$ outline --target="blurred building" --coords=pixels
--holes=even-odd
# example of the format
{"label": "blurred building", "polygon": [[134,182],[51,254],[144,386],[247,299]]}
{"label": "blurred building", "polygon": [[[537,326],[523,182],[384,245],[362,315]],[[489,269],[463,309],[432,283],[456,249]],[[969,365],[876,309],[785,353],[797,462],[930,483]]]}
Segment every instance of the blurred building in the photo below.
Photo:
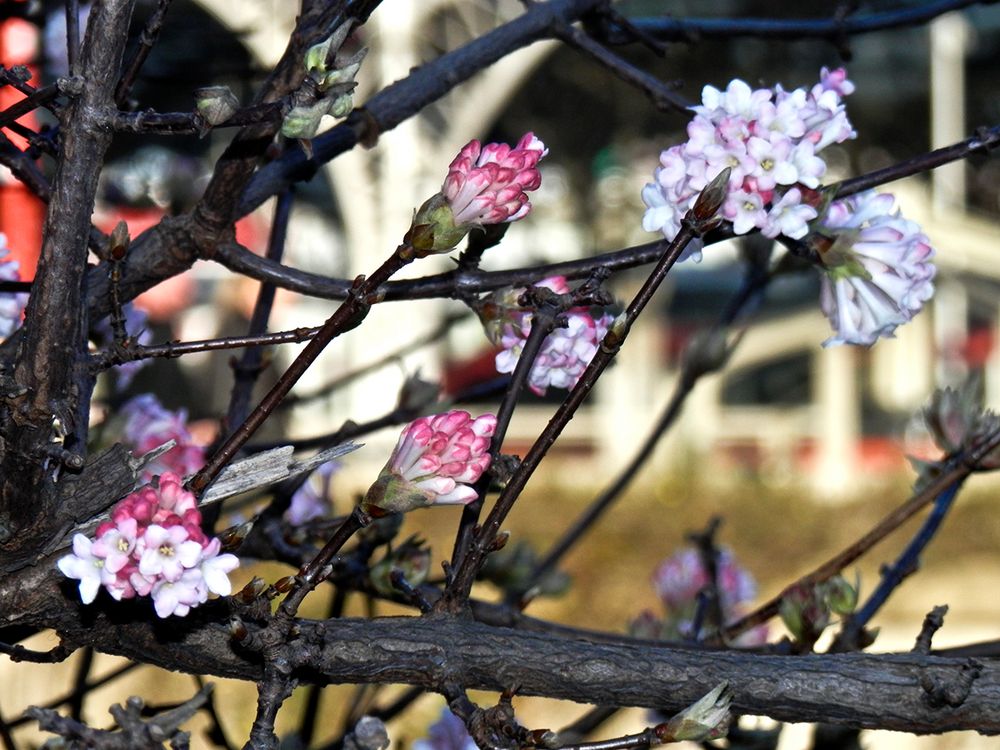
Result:
{"label": "blurred building", "polygon": [[[938,292],[932,304],[893,339],[866,349],[819,346],[830,330],[818,307],[816,274],[781,280],[771,288],[726,371],[700,382],[649,474],[694,466],[727,477],[759,476],[780,481],[804,475],[833,496],[864,475],[898,471],[904,466],[901,438],[907,419],[937,385],[959,383],[969,371],[982,371],[989,402],[1000,402],[1000,377],[997,230],[1000,188],[995,162],[977,161],[891,186],[905,214],[920,223],[938,250]],[[336,159],[299,192],[285,263],[313,271],[348,278],[375,268],[398,245],[415,207],[438,189],[454,153],[472,137],[513,140],[532,129],[551,147],[531,220],[519,223],[485,260],[490,269],[588,256],[655,238],[641,230],[639,190],[650,176],[660,150],[684,138],[684,117],[664,113],[592,61],[555,43],[541,42],[519,51],[381,137],[376,149],[355,149]],[[1000,122],[995,64],[1000,25],[998,9],[980,8],[921,27],[852,38],[850,72],[859,89],[847,102],[859,140],[824,152],[835,179],[869,170],[963,138],[977,125]],[[657,301],[558,445],[550,470],[571,482],[580,474],[557,456],[587,454],[601,475],[610,475],[627,460],[666,403],[676,381],[679,356],[694,332],[712,323],[740,282],[742,267],[734,248],[712,248],[701,265],[685,264],[674,270]],[[194,87],[227,83],[246,101],[262,73],[278,61],[294,23],[295,5],[278,0],[232,3],[221,0],[178,0],[134,95],[141,106],[189,111]],[[427,60],[461,45],[523,11],[517,0],[476,2],[385,0],[354,40],[369,47],[355,98],[358,103]],[[452,393],[493,378],[491,353],[475,320],[453,325],[439,343],[300,407],[293,414],[292,435],[302,437],[332,431],[347,419],[363,422],[387,412],[407,373],[444,380]],[[123,136],[115,141],[99,219],[106,224],[128,217],[135,233],[164,214],[191,204],[227,135],[160,141],[163,151],[136,158],[140,140]],[[825,42],[770,43],[752,38],[669,46],[663,59],[633,46],[617,52],[663,79],[693,82],[682,94],[696,100],[700,82],[722,85],[732,77],[795,86],[813,82],[821,65],[839,65],[838,51]],[[452,300],[377,305],[364,325],[366,333],[337,340],[297,389],[306,395],[434,330],[463,306]],[[238,331],[253,291],[219,266],[198,263],[174,335],[190,338]],[[176,398],[201,393],[200,416],[212,415],[226,402],[225,368],[186,358],[174,367],[190,384]],[[284,294],[272,320],[272,330],[320,323],[336,303]],[[521,453],[548,419],[559,397],[528,398],[511,427],[509,449]],[[247,246],[262,249],[272,206],[266,206],[242,228]],[[714,9],[727,15],[769,16],[773,3],[733,0]],[[614,278],[614,292],[627,300],[641,282],[643,268]],[[421,275],[451,268],[451,259],[428,258],[406,272]],[[829,15],[827,2],[801,2],[798,14]],[[214,314],[225,299],[235,327],[225,329]],[[623,2],[625,12],[650,13],[659,3]],[[679,3],[676,15],[706,13],[703,3]],[[389,445],[396,433],[387,430],[367,442]],[[288,363],[297,350],[285,346],[275,357]],[[380,465],[385,450],[362,451]],[[140,1],[140,18],[156,4]],[[211,389],[200,372],[213,372]]]}

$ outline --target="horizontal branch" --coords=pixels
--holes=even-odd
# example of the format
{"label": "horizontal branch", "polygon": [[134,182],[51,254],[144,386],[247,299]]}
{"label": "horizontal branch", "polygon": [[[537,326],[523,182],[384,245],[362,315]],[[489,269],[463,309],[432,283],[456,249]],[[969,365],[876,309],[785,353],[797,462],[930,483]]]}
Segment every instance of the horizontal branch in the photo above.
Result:
{"label": "horizontal branch", "polygon": [[[724,680],[733,687],[735,712],[795,722],[821,722],[923,733],[973,729],[988,734],[1000,733],[1000,666],[961,659],[912,654],[890,655],[853,654],[781,656],[732,651],[694,651],[662,647],[624,637],[596,641],[490,626],[463,618],[411,618],[300,621],[299,637],[291,643],[296,673],[303,681],[336,684],[402,683],[439,691],[446,682],[470,689],[504,690],[517,686],[520,695],[538,695],[585,703],[679,710]],[[33,570],[34,588],[0,586],[0,610],[24,612],[24,600],[11,609],[12,599],[32,598],[36,625],[54,627],[68,642],[175,670],[255,681],[261,679],[262,667],[256,656],[233,645],[226,625],[228,606],[222,602],[204,605],[185,618],[171,618],[168,639],[145,601],[113,603],[102,597],[98,605],[85,608],[63,597],[75,598],[75,587],[57,588],[54,567],[42,576]],[[38,609],[42,590],[49,606]]]}

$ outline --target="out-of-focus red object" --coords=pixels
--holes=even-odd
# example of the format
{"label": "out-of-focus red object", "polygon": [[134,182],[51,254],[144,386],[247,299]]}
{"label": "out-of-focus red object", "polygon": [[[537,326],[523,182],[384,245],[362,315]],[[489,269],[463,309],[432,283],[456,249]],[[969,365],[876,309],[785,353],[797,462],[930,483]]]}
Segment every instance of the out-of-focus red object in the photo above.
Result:
{"label": "out-of-focus red object", "polygon": [[[45,207],[43,202],[31,193],[29,189],[13,177],[8,170],[0,168],[0,229],[7,237],[7,244],[11,251],[11,257],[20,263],[20,272],[23,279],[33,278],[40,250]],[[31,81],[37,85],[37,70],[33,65],[38,45],[39,29],[27,21],[17,18],[10,18],[0,23],[0,62],[7,68],[17,65],[27,65],[33,77]],[[0,111],[4,110],[25,97],[12,86],[5,86],[0,89]],[[23,149],[28,145],[26,139],[6,128],[1,131],[16,147]],[[18,119],[18,123],[34,130],[39,126],[35,113],[31,112]]]}

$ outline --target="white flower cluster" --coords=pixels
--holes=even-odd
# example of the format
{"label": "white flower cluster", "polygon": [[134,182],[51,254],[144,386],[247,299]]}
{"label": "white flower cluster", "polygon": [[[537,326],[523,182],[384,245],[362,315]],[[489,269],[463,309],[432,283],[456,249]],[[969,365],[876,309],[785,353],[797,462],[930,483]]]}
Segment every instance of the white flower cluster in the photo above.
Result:
{"label": "white flower cluster", "polygon": [[[669,240],[679,232],[681,219],[707,184],[727,167],[732,169],[722,215],[732,222],[735,234],[745,234],[756,228],[769,237],[786,236],[797,239],[808,233],[808,223],[818,215],[808,198],[826,171],[826,162],[816,154],[827,146],[855,137],[841,98],[855,90],[842,68],[832,71],[822,68],[820,82],[809,89],[801,88],[786,92],[780,85],[770,89],[752,89],[746,82],[734,78],[724,92],[707,85],[702,92],[702,105],[691,108],[696,114],[688,126],[688,141],[662,152],[653,180],[641,191],[647,210],[642,220],[645,231],[659,231]],[[692,256],[700,260],[700,242],[691,243],[682,259]]]}

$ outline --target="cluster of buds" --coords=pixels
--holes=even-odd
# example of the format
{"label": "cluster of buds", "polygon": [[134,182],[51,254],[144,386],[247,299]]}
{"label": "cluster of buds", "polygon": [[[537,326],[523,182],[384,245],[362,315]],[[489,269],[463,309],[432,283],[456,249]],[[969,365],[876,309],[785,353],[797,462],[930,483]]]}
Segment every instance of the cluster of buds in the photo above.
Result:
{"label": "cluster of buds", "polygon": [[[723,92],[708,85],[702,90],[702,105],[692,108],[696,115],[688,126],[688,141],[662,152],[653,182],[646,185],[641,194],[647,208],[643,220],[643,229],[660,232],[669,240],[680,230],[680,221],[709,182],[727,167],[731,169],[727,198],[722,207],[722,215],[732,222],[735,234],[745,234],[756,228],[770,238],[780,234],[797,239],[808,234],[808,222],[816,218],[819,196],[815,191],[827,169],[824,160],[817,155],[826,146],[856,137],[841,98],[855,90],[842,68],[831,72],[823,68],[819,84],[786,92],[780,85],[770,89],[752,89],[746,82],[734,78]],[[700,258],[700,242],[691,243],[682,258]]]}
{"label": "cluster of buds", "polygon": [[[609,313],[596,318],[584,307],[574,307],[564,313],[565,327],[556,328],[546,338],[529,374],[528,385],[536,395],[545,395],[548,387],[567,389],[573,388],[595,355],[601,342],[614,319]],[[495,360],[498,373],[513,372],[531,330],[533,312],[520,307],[518,301],[526,289],[519,288],[498,291],[485,299],[479,307],[485,330],[492,343],[500,347]],[[541,281],[534,286],[547,288],[557,294],[570,294],[570,289],[564,276],[554,276]]]}
{"label": "cluster of buds", "polygon": [[183,408],[175,412],[165,409],[153,394],[144,394],[132,399],[123,406],[121,411],[125,418],[123,433],[124,440],[136,455],[147,453],[171,440],[175,441],[176,445],[146,466],[141,479],[146,482],[154,475],[170,472],[184,477],[197,472],[205,463],[204,447],[196,444],[186,426],[187,414]]}
{"label": "cluster of buds", "polygon": [[208,538],[201,529],[201,516],[195,496],[184,489],[178,476],[164,473],[156,486],[147,486],[123,499],[111,512],[111,520],[99,525],[93,539],[79,533],[73,537],[73,552],[61,558],[56,565],[66,577],[79,580],[79,593],[84,604],[93,602],[102,586],[117,600],[150,595],[158,616],[185,615],[193,608],[206,601],[210,592],[222,596],[228,595],[232,588],[227,574],[239,566],[238,559],[230,553],[220,554],[221,544],[218,538]]}
{"label": "cluster of buds", "polygon": [[496,428],[497,421],[495,415],[487,414],[474,419],[467,411],[454,410],[443,414],[418,418],[404,429],[394,450],[376,481],[367,492],[362,504],[364,510],[378,516],[393,512],[404,512],[420,507],[445,504],[468,504],[479,496],[472,486],[490,466],[490,439]]}
{"label": "cluster of buds", "polygon": [[339,26],[332,36],[307,50],[304,60],[307,85],[299,92],[292,108],[284,118],[281,133],[287,137],[307,140],[315,137],[324,115],[330,115],[337,118],[346,116],[353,108],[352,93],[356,86],[355,77],[367,52],[365,47],[350,55],[342,54],[341,49],[352,27],[351,21]]}
{"label": "cluster of buds", "polygon": [[[671,640],[699,638],[703,633],[694,633],[694,620],[699,607],[699,595],[712,584],[700,552],[691,546],[678,551],[660,564],[652,576],[653,585],[665,608],[666,616],[661,620],[647,610],[633,623],[631,630],[635,636]],[[723,624],[735,621],[743,614],[745,608],[757,595],[756,583],[751,574],[738,563],[730,550],[723,548],[718,551],[716,559],[716,581]],[[767,638],[766,626],[746,632],[737,642],[739,646],[752,646],[764,644]]]}
{"label": "cluster of buds", "polygon": [[934,252],[929,240],[917,224],[904,218],[894,209],[893,194],[869,192],[831,203],[819,225],[809,239],[809,244],[816,249],[822,264],[821,306],[836,333],[823,346],[845,343],[871,345],[880,337],[891,337],[896,327],[912,319],[933,294],[935,269],[931,262]]}
{"label": "cluster of buds", "polygon": [[538,161],[549,152],[541,140],[528,131],[513,148],[506,144],[491,143],[484,146],[477,140],[470,141],[452,162],[441,191],[430,198],[417,210],[405,242],[420,256],[451,251],[473,228],[514,221],[527,215],[531,208],[527,192],[535,190],[541,185],[541,176],[537,168]]}
{"label": "cluster of buds", "polygon": [[[26,293],[15,293],[0,293],[0,338],[6,338],[19,328],[21,324],[28,297]],[[6,259],[10,252],[7,246],[6,235],[0,232],[0,281],[20,281],[19,262],[12,260]]]}

